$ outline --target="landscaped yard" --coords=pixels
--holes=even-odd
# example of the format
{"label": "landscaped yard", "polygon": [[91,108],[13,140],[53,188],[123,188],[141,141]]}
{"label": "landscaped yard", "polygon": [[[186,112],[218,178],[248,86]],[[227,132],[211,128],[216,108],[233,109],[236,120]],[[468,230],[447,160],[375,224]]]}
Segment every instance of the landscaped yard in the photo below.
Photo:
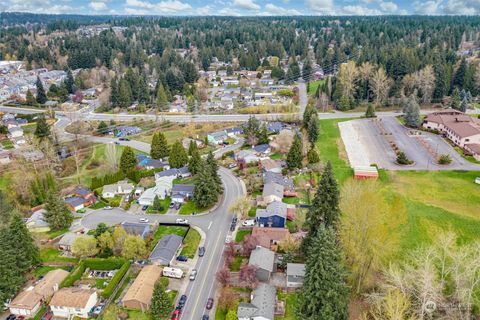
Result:
{"label": "landscaped yard", "polygon": [[231,263],[230,267],[230,271],[235,272],[241,271],[240,270],[240,266],[241,267],[244,261],[245,263],[247,259],[243,257],[239,256],[235,256],[232,263]]}
{"label": "landscaped yard", "polygon": [[4,149],[12,149],[14,147],[12,142],[10,140],[6,139],[2,141],[1,140],[1,144]]}
{"label": "landscaped yard", "polygon": [[238,230],[236,234],[235,241],[237,242],[242,242],[246,235],[248,235],[252,233],[252,230]]}
{"label": "landscaped yard", "polygon": [[317,89],[319,85],[324,84],[322,83],[326,81],[324,80],[315,80],[317,81],[312,81],[309,83],[308,94],[309,95],[313,95],[315,94]]}
{"label": "landscaped yard", "polygon": [[184,246],[180,254],[180,255],[185,256],[189,258],[194,258],[198,248],[201,238],[201,237],[198,231],[193,228],[190,228],[184,240]]}
{"label": "landscaped yard", "polygon": [[297,294],[296,292],[292,292],[286,293],[280,292],[277,294],[279,300],[285,301],[285,316],[283,317],[275,317],[276,320],[294,320],[296,319],[295,314],[295,310],[297,302]]}
{"label": "landscaped yard", "polygon": [[161,200],[162,206],[162,210],[158,211],[154,210],[152,205],[147,208],[146,214],[164,214],[168,211],[170,203],[171,203],[171,198],[169,197],[167,197],[163,200]]}
{"label": "landscaped yard", "polygon": [[61,251],[53,248],[45,248],[40,250],[40,257],[41,261],[45,263],[51,262],[70,262],[74,263],[78,261],[79,260],[75,258],[63,257],[59,255],[61,255]]}
{"label": "landscaped yard", "polygon": [[170,226],[160,225],[154,234],[154,239],[158,240],[162,238],[164,235],[171,234],[175,234],[183,237],[184,236],[186,232],[188,227],[186,226]]}
{"label": "landscaped yard", "polygon": [[212,207],[206,208],[199,208],[195,205],[193,201],[188,201],[190,202],[183,203],[179,211],[179,214],[184,215],[190,215],[194,213],[199,213],[204,212],[210,209]]}

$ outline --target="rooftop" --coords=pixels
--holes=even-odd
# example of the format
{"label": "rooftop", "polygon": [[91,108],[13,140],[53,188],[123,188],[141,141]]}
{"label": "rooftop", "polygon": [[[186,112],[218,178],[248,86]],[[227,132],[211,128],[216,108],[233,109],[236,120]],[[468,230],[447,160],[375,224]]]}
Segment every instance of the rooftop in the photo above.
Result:
{"label": "rooftop", "polygon": [[261,269],[266,270],[270,272],[273,272],[274,268],[275,254],[274,252],[270,250],[260,246],[257,246],[251,253],[249,261],[249,264],[252,265],[256,266]]}

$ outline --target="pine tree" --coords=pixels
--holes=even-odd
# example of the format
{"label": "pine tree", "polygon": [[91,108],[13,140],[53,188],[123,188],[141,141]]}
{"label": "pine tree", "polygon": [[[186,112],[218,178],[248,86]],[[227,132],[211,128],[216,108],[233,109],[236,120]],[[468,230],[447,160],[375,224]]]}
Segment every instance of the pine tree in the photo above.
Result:
{"label": "pine tree", "polygon": [[160,198],[156,195],[153,202],[153,209],[158,212],[162,211],[164,209]]}
{"label": "pine tree", "polygon": [[65,81],[66,87],[67,90],[69,94],[73,94],[75,91],[75,82],[71,71],[70,68],[67,72],[67,77]]}
{"label": "pine tree", "polygon": [[155,283],[150,309],[150,316],[152,320],[165,318],[169,315],[171,308],[169,295],[165,292],[166,288],[162,285],[160,281],[158,281]]}
{"label": "pine tree", "polygon": [[454,75],[452,83],[452,87],[454,88],[458,88],[462,89],[464,86],[464,82],[467,69],[467,64],[465,58],[463,58],[457,70]]}
{"label": "pine tree", "polygon": [[26,104],[30,106],[34,106],[36,103],[35,97],[34,97],[32,93],[28,88],[26,95]]}
{"label": "pine tree", "polygon": [[466,113],[465,112],[467,111],[468,107],[468,102],[466,96],[461,102],[461,103],[459,107],[459,111]]}
{"label": "pine tree", "polygon": [[149,100],[149,93],[148,86],[146,82],[146,77],[145,75],[141,75],[139,78],[138,83],[138,95],[137,99],[139,103],[147,103]]}
{"label": "pine tree", "polygon": [[162,159],[167,158],[170,152],[167,140],[165,136],[162,132],[157,132],[153,135],[152,140],[151,149],[150,154],[153,159]]}
{"label": "pine tree", "polygon": [[215,181],[211,174],[211,172],[206,164],[204,164],[197,175],[195,181],[195,190],[193,198],[195,205],[199,208],[207,208],[213,205],[218,199],[218,193]]}
{"label": "pine tree", "polygon": [[410,127],[416,128],[420,126],[421,125],[420,108],[413,95],[411,95],[408,99],[404,107],[405,112],[404,116],[405,120],[405,124]]}
{"label": "pine tree", "polygon": [[172,146],[169,157],[169,164],[171,168],[180,168],[184,166],[188,163],[188,155],[185,149],[181,143],[180,141],[176,141]]}
{"label": "pine tree", "polygon": [[118,107],[119,105],[119,99],[120,101],[119,95],[118,86],[116,78],[112,78],[110,88],[111,88],[110,99],[110,104],[114,107]]}
{"label": "pine tree", "polygon": [[303,155],[302,154],[302,142],[300,136],[297,134],[295,137],[293,142],[287,155],[287,157],[286,161],[288,169],[292,170],[294,169],[301,168],[302,166]]}
{"label": "pine tree", "polygon": [[217,162],[214,157],[212,152],[210,151],[206,159],[206,166],[208,171],[209,171],[212,178],[215,184],[215,191],[220,195],[223,189],[222,185],[222,181],[219,175],[218,170],[218,166]]}
{"label": "pine tree", "polygon": [[268,144],[268,131],[265,123],[263,123],[259,131],[258,132],[258,144]]}
{"label": "pine tree", "polygon": [[42,81],[41,82],[40,77],[37,76],[36,86],[37,92],[36,100],[39,104],[43,104],[48,101],[46,94]]}
{"label": "pine tree", "polygon": [[159,110],[163,111],[167,111],[169,108],[168,100],[167,95],[165,91],[165,89],[162,83],[161,82],[158,86],[157,92],[156,95],[156,103]]}
{"label": "pine tree", "polygon": [[303,66],[302,73],[302,77],[304,81],[310,81],[312,75],[312,71],[313,71],[310,59],[307,59]]}
{"label": "pine tree", "polygon": [[460,92],[458,88],[455,88],[451,97],[450,106],[452,108],[458,110],[460,109],[461,100],[460,99]]}
{"label": "pine tree", "polygon": [[118,95],[119,99],[118,103],[120,107],[125,108],[126,108],[132,105],[133,99],[132,89],[128,81],[124,79],[121,79],[119,83],[119,87],[118,91],[119,91]]}
{"label": "pine tree", "polygon": [[44,215],[45,221],[48,223],[51,230],[58,230],[70,227],[73,220],[73,216],[62,200],[60,196],[55,192],[49,191],[47,195],[45,206],[46,213]]}
{"label": "pine tree", "polygon": [[19,271],[17,264],[17,260],[18,252],[15,252],[13,247],[12,249],[8,244],[8,239],[7,228],[0,229],[0,300],[0,304],[3,306],[6,301],[10,299],[18,292],[25,281],[25,275]]}
{"label": "pine tree", "polygon": [[309,141],[312,145],[316,143],[318,139],[319,135],[318,120],[316,114],[314,114],[310,119],[308,127],[308,137]]}
{"label": "pine tree", "polygon": [[34,133],[37,138],[42,139],[50,136],[50,128],[46,121],[45,117],[43,116],[38,116],[37,120],[36,121],[36,128]]}
{"label": "pine tree", "polygon": [[305,108],[305,110],[303,114],[303,128],[308,129],[310,122],[311,118],[315,115],[316,115],[316,111],[314,107],[310,104],[308,104]]}
{"label": "pine tree", "polygon": [[375,110],[375,108],[372,103],[369,103],[366,111],[365,116],[367,118],[372,118],[376,117]]}
{"label": "pine tree", "polygon": [[189,170],[192,175],[196,175],[199,171],[201,167],[202,163],[202,160],[199,151],[196,149],[195,149],[192,154],[189,160],[188,167]]}
{"label": "pine tree", "polygon": [[443,63],[439,63],[434,66],[435,76],[435,86],[433,94],[433,98],[434,102],[440,102],[443,98],[448,92],[446,77],[445,73],[446,73]]}
{"label": "pine tree", "polygon": [[350,294],[350,290],[346,283],[347,272],[345,268],[342,264],[341,252],[337,243],[335,231],[320,224],[317,234],[312,240],[306,265],[304,284],[302,289],[299,294],[297,308],[296,312],[299,319],[314,320],[318,319],[327,320],[348,320],[348,307]]}
{"label": "pine tree", "polygon": [[8,224],[11,218],[12,213],[14,210],[14,206],[13,204],[7,196],[1,189],[0,192],[0,226],[4,226]]}
{"label": "pine tree", "polygon": [[309,231],[307,237],[305,237],[302,243],[302,253],[307,254],[310,247],[311,240],[316,237],[319,226],[324,224],[328,227],[335,227],[338,221],[340,213],[339,204],[339,190],[337,182],[334,176],[333,170],[330,162],[327,162],[318,185],[316,193],[307,214],[305,223]]}
{"label": "pine tree", "polygon": [[133,170],[137,165],[137,161],[136,157],[132,148],[128,146],[126,146],[123,150],[122,154],[120,158],[120,168],[122,172],[126,174],[127,173]]}
{"label": "pine tree", "polygon": [[98,126],[97,128],[97,132],[103,134],[105,134],[108,126],[107,125],[104,121],[101,121]]}
{"label": "pine tree", "polygon": [[195,151],[198,151],[198,148],[196,142],[194,140],[190,140],[188,151],[188,155],[191,156],[193,155]]}
{"label": "pine tree", "polygon": [[320,162],[320,159],[318,154],[315,148],[313,146],[308,152],[307,157],[308,161],[310,164],[314,164]]}
{"label": "pine tree", "polygon": [[68,93],[67,87],[65,83],[66,82],[63,82],[58,90],[57,96],[58,96],[59,101],[62,102],[62,103],[67,101],[69,96],[69,91]]}

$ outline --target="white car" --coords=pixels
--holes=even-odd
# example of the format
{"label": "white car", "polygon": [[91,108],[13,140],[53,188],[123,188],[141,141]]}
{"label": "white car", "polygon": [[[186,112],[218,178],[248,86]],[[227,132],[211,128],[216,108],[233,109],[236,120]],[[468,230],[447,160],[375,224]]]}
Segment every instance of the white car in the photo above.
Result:
{"label": "white car", "polygon": [[251,219],[247,220],[246,220],[242,222],[242,226],[254,226],[255,224],[255,220]]}
{"label": "white car", "polygon": [[104,209],[105,210],[112,210],[113,208],[112,207],[108,205],[109,206],[105,206]]}
{"label": "white car", "polygon": [[177,220],[176,218],[176,223],[179,224],[188,224],[188,220],[186,219],[178,218]]}
{"label": "white car", "polygon": [[149,220],[145,218],[141,218],[139,221],[142,223],[148,223],[149,221]]}
{"label": "white car", "polygon": [[226,244],[227,242],[227,244],[231,242],[232,240],[232,235],[231,234],[227,234],[225,241]]}

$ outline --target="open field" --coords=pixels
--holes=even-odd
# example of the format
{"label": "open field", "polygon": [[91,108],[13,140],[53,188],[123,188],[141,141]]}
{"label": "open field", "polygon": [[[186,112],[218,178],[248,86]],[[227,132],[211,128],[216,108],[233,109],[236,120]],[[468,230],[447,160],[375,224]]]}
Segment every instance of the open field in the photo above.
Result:
{"label": "open field", "polygon": [[[480,176],[480,171],[387,171],[381,170],[379,181],[385,198],[388,204],[393,197],[397,197],[406,208],[406,223],[396,227],[395,231],[400,240],[398,258],[415,248],[428,243],[439,231],[453,230],[459,237],[460,241],[469,242],[480,239],[480,186],[474,183],[475,177]],[[341,140],[339,135],[338,122],[347,120],[320,120],[321,132],[318,144],[322,161],[331,160],[337,180],[342,184],[354,174],[348,165]]]}

